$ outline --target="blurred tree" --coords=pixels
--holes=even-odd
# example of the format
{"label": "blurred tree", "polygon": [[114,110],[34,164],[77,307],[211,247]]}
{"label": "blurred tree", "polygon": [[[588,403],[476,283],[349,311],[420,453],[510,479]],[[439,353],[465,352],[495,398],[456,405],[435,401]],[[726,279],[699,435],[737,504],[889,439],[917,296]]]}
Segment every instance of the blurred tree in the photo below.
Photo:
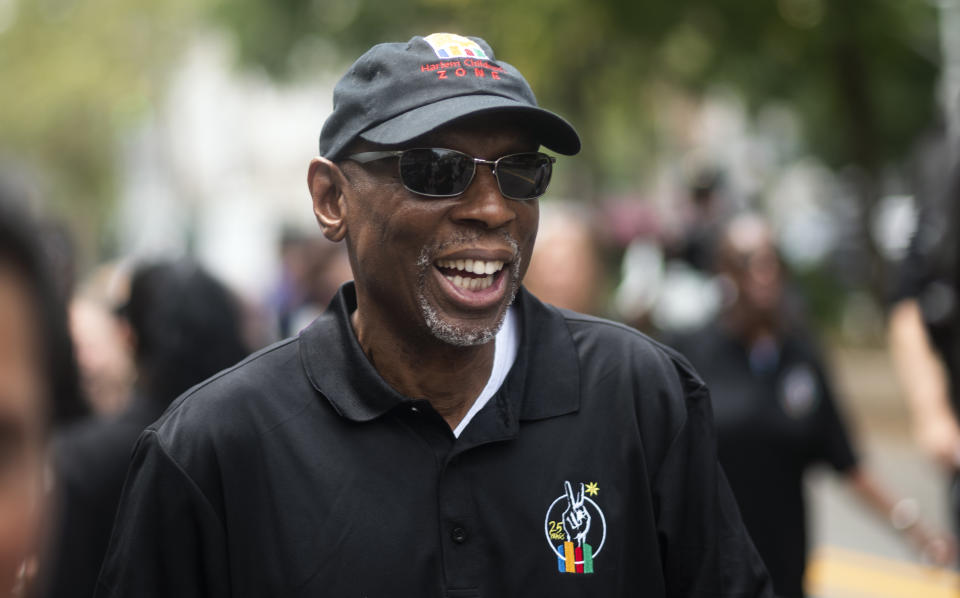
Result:
{"label": "blurred tree", "polygon": [[[866,222],[880,192],[876,184],[884,167],[901,159],[919,133],[934,120],[934,87],[938,73],[937,16],[933,3],[923,0],[699,0],[647,2],[608,0],[586,3],[576,0],[490,0],[481,4],[461,0],[234,0],[220,4],[217,15],[237,33],[243,59],[282,77],[345,62],[375,42],[403,40],[417,34],[448,30],[481,36],[527,75],[543,103],[570,117],[584,137],[585,147],[575,178],[565,181],[570,195],[589,196],[606,186],[637,185],[657,147],[656,122],[658,103],[675,96],[664,89],[696,94],[719,82],[739,88],[754,110],[771,101],[792,106],[802,121],[808,150],[833,167],[860,174],[852,178],[863,213],[865,246],[872,249]],[[874,250],[869,283],[879,293],[882,285],[881,261]]]}
{"label": "blurred tree", "polygon": [[403,39],[435,30],[451,30],[482,36],[530,78],[542,101],[572,116],[587,136],[601,138],[622,128],[638,147],[628,161],[648,155],[650,103],[657,100],[656,87],[665,83],[696,93],[717,82],[734,83],[756,107],[770,100],[786,101],[798,110],[805,124],[810,149],[836,167],[854,164],[873,172],[886,161],[898,159],[932,115],[934,82],[938,73],[936,13],[930,2],[919,0],[779,0],[767,3],[748,0],[696,0],[640,3],[629,0],[604,0],[587,4],[576,0],[491,0],[481,4],[458,0],[233,0],[220,4],[217,15],[237,33],[243,59],[282,77],[354,57],[358,52],[379,41]]}
{"label": "blurred tree", "polygon": [[164,76],[185,40],[195,28],[206,0],[0,0],[0,164],[6,169],[27,169],[52,209],[68,219],[88,259],[104,248],[94,246],[109,237],[100,234],[115,196],[115,174],[122,133],[139,122],[161,98]]}
{"label": "blurred tree", "polygon": [[849,167],[864,173],[858,187],[865,214],[878,194],[875,183],[883,166],[900,158],[918,132],[931,121],[938,52],[935,9],[928,0],[699,0],[647,2],[628,0],[489,0],[483,4],[461,0],[59,0],[0,0],[0,154],[34,167],[48,178],[48,193],[81,229],[96,230],[115,192],[113,174],[121,131],[139,121],[159,100],[164,76],[177,52],[208,14],[235,34],[242,64],[260,66],[280,79],[334,73],[372,43],[443,30],[479,35],[528,75],[542,102],[570,118],[584,136],[585,148],[574,173],[558,180],[569,196],[589,197],[606,188],[636,187],[663,145],[673,142],[657,131],[664,105],[682,94],[695,95],[720,82],[736,86],[755,110],[772,101],[791,105],[802,118],[808,149],[836,168]]}

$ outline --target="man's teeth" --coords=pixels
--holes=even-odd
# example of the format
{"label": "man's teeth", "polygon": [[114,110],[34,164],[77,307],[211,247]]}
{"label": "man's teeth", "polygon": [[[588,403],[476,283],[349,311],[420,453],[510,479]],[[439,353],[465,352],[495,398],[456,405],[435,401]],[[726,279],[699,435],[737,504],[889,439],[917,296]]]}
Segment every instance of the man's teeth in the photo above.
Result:
{"label": "man's teeth", "polygon": [[480,278],[467,278],[459,276],[452,276],[446,275],[445,277],[453,283],[454,285],[466,290],[482,290],[488,288],[494,283],[494,276],[487,276]]}
{"label": "man's teeth", "polygon": [[459,259],[457,260],[438,260],[437,265],[442,268],[453,269],[483,275],[491,275],[499,271],[503,268],[504,262],[495,260],[491,261],[468,259]]}
{"label": "man's teeth", "polygon": [[456,270],[481,275],[481,277],[474,277],[448,274],[444,276],[457,287],[467,290],[482,290],[490,287],[494,281],[494,274],[498,272],[503,268],[504,262],[495,260],[491,261],[468,259],[458,260],[440,260],[436,263],[441,269]]}

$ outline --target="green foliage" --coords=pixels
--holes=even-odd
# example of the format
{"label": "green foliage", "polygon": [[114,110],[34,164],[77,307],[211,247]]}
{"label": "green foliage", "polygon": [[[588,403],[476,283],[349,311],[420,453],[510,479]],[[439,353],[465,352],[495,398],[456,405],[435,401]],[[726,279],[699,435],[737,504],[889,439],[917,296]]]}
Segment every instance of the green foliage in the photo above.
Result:
{"label": "green foliage", "polygon": [[280,79],[338,72],[369,45],[436,31],[453,31],[487,38],[499,57],[516,65],[528,76],[542,103],[572,120],[584,138],[585,149],[567,186],[570,194],[588,195],[603,187],[635,186],[658,149],[657,116],[674,89],[696,94],[719,82],[741,88],[753,108],[773,99],[793,104],[801,116],[810,150],[836,165],[855,163],[874,173],[887,161],[898,158],[931,116],[937,52],[935,11],[927,0],[712,0],[662,1],[490,0],[482,4],[465,0],[37,0],[0,0],[0,156],[43,173],[46,195],[85,233],[95,232],[115,193],[114,177],[120,138],[160,101],[167,72],[194,31],[208,18],[234,32],[243,64],[261,67]]}
{"label": "green foliage", "polygon": [[87,245],[94,243],[95,235],[114,196],[114,176],[121,133],[137,123],[160,97],[165,72],[194,27],[202,4],[189,0],[7,0],[13,18],[0,36],[0,159],[17,167],[31,166],[44,186],[43,193],[54,209],[67,217]]}
{"label": "green foliage", "polygon": [[413,35],[448,30],[485,37],[498,53],[526,73],[542,103],[572,118],[586,139],[584,159],[601,179],[637,172],[652,149],[651,122],[658,85],[698,92],[715,83],[730,83],[742,90],[755,108],[771,99],[787,102],[800,111],[811,150],[835,166],[854,163],[874,171],[887,161],[899,158],[919,131],[931,121],[936,71],[936,15],[931,3],[920,0],[776,0],[702,0],[647,2],[616,0],[587,3],[571,0],[493,0],[483,3],[454,0],[241,0],[222,4],[218,15],[239,33],[244,59],[283,77],[293,71],[291,58],[306,39],[321,37],[341,52],[317,57],[348,61],[375,42],[404,40]]}
{"label": "green foliage", "polygon": [[840,321],[847,290],[838,281],[837,277],[824,266],[818,266],[791,272],[791,277],[797,288],[801,290],[804,301],[805,310],[819,330],[830,330],[837,329],[840,325]]}

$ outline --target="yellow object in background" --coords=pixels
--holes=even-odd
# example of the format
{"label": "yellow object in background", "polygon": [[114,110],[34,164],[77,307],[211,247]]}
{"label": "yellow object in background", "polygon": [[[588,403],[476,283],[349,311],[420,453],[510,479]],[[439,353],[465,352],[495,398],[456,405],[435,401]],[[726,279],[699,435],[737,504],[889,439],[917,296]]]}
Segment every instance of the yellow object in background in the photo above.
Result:
{"label": "yellow object in background", "polygon": [[817,598],[960,598],[960,575],[952,571],[888,559],[855,551],[828,546],[815,550],[807,568],[805,587],[808,595]]}

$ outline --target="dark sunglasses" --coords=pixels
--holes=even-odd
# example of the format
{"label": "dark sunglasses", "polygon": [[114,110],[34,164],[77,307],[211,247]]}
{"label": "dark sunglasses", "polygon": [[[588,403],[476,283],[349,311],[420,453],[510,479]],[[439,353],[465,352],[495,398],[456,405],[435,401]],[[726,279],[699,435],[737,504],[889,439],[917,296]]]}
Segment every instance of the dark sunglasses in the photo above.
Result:
{"label": "dark sunglasses", "polygon": [[490,167],[502,195],[513,200],[528,200],[537,198],[544,194],[551,179],[552,166],[556,159],[543,153],[535,152],[520,153],[503,156],[493,161],[477,158],[456,150],[440,148],[414,148],[405,150],[364,152],[351,155],[346,158],[362,164],[387,158],[398,157],[400,178],[403,185],[410,192],[428,197],[443,198],[455,197],[465,192],[475,176],[477,164],[484,164]]}

